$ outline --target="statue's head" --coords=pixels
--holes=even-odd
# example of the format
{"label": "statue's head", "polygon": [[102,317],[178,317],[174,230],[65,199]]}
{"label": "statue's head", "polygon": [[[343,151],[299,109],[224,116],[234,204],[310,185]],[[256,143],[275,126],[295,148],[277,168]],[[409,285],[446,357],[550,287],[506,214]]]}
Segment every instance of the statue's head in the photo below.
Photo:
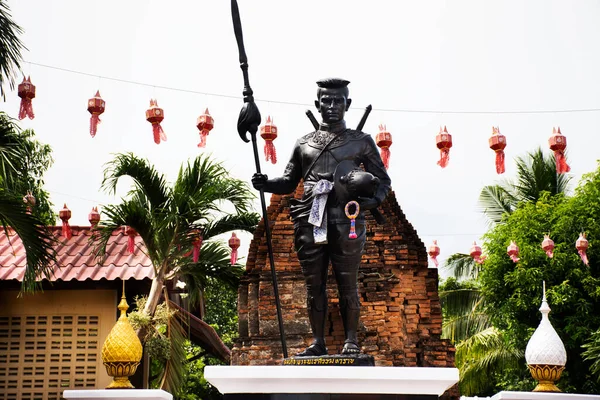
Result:
{"label": "statue's head", "polygon": [[315,103],[317,109],[320,113],[324,123],[330,124],[343,121],[345,113],[349,108],[351,103],[348,87],[349,81],[337,78],[328,78],[317,81],[318,88],[317,95],[317,99]]}

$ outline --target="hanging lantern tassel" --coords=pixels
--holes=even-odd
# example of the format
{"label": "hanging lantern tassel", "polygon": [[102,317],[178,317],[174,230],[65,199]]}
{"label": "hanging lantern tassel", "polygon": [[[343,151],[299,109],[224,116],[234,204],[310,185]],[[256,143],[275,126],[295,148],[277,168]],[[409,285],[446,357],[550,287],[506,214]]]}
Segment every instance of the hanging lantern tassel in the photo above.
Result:
{"label": "hanging lantern tassel", "polygon": [[586,234],[582,232],[576,242],[576,247],[583,263],[587,266],[589,266],[589,261],[587,257],[586,252],[589,246],[589,242],[586,238]]}
{"label": "hanging lantern tassel", "polygon": [[65,203],[63,209],[59,211],[59,216],[62,221],[62,236],[63,236],[67,239],[71,239],[72,235],[71,229],[69,224],[68,222],[71,217],[72,213],[67,207]]}
{"label": "hanging lantern tassel", "polygon": [[505,172],[505,155],[504,150],[506,146],[506,140],[505,136],[501,134],[498,127],[493,127],[492,135],[489,139],[489,147],[495,151],[496,157],[495,161],[496,169],[497,174],[501,174]]}
{"label": "hanging lantern tassel", "polygon": [[444,168],[448,165],[449,159],[449,152],[452,145],[452,136],[448,132],[446,126],[444,126],[443,129],[440,126],[440,131],[436,138],[436,144],[438,149],[440,149],[440,159],[437,163],[440,167]]}
{"label": "hanging lantern tassel", "polygon": [[193,255],[192,255],[194,264],[195,263],[197,263],[199,259],[201,247],[203,242],[203,237],[199,234],[193,241]]}
{"label": "hanging lantern tassel", "polygon": [[376,136],[376,143],[381,149],[381,158],[385,168],[389,170],[389,164],[391,153],[389,148],[393,143],[392,139],[392,135],[388,132],[385,124],[380,124],[379,127],[380,132]]}
{"label": "hanging lantern tassel", "polygon": [[545,235],[542,244],[542,248],[546,253],[546,254],[549,258],[553,258],[553,254],[554,244],[553,240],[548,236],[550,235]]}
{"label": "hanging lantern tassel", "polygon": [[507,248],[507,253],[511,259],[515,263],[519,261],[519,256],[518,258],[519,252],[519,248],[513,240]]}
{"label": "hanging lantern tassel", "polygon": [[97,126],[101,121],[99,117],[105,110],[105,101],[101,97],[99,91],[97,91],[94,97],[88,100],[88,110],[91,114],[90,123],[90,134],[92,138],[96,136],[97,130]]}
{"label": "hanging lantern tassel", "polygon": [[278,134],[278,130],[276,125],[274,125],[273,121],[270,116],[268,116],[265,125],[260,128],[260,133],[261,137],[265,140],[264,152],[266,161],[271,161],[272,164],[276,164],[277,160],[276,150],[273,141],[277,138]]}
{"label": "hanging lantern tassel", "polygon": [[137,233],[134,229],[128,226],[127,225],[124,229],[124,233],[128,236],[127,249],[128,253],[132,255],[135,251],[135,237]]}
{"label": "hanging lantern tassel", "polygon": [[155,144],[160,144],[161,140],[166,142],[167,138],[160,124],[164,118],[164,110],[158,107],[156,99],[150,99],[150,108],[146,112],[146,117],[147,121],[151,123],[153,128],[153,136]]}
{"label": "hanging lantern tassel", "polygon": [[200,142],[196,147],[202,148],[206,147],[207,137],[212,129],[214,128],[214,119],[210,114],[208,108],[206,108],[204,114],[203,114],[197,118],[197,127],[200,131]]}
{"label": "hanging lantern tassel", "polygon": [[231,253],[231,257],[230,262],[231,260],[231,265],[233,265],[237,263],[238,252],[237,251],[240,246],[240,239],[238,238],[237,237],[235,233],[232,233],[232,235],[228,243],[230,248],[232,249]]}
{"label": "hanging lantern tassel", "polygon": [[24,78],[22,83],[18,85],[18,95],[21,99],[19,114],[20,121],[26,117],[33,120],[35,116],[33,111],[32,104],[32,99],[35,98],[36,87],[31,83],[30,77]]}
{"label": "hanging lantern tassel", "polygon": [[436,269],[439,265],[437,258],[440,254],[440,248],[437,243],[437,240],[433,240],[433,244],[429,246],[428,253],[434,263],[436,267]]}
{"label": "hanging lantern tassel", "polygon": [[565,155],[564,153],[566,149],[567,144],[566,137],[561,134],[560,127],[557,128],[559,129],[553,128],[553,134],[549,139],[549,143],[550,149],[554,152],[556,163],[556,173],[561,174],[566,173],[570,171],[570,166],[567,164]]}

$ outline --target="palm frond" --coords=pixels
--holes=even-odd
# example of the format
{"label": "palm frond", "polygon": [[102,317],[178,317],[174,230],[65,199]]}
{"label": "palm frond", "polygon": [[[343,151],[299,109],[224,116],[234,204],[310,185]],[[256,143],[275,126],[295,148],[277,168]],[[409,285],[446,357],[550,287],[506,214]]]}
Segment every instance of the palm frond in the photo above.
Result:
{"label": "palm frond", "polygon": [[522,157],[516,157],[517,175],[517,182],[514,186],[516,195],[519,201],[524,201],[535,202],[539,199],[542,192],[546,191],[553,195],[565,192],[572,177],[566,174],[557,174],[556,169],[556,161],[552,153],[546,156],[540,147]]}
{"label": "palm frond", "polygon": [[116,154],[115,159],[107,163],[102,184],[102,187],[109,192],[115,194],[119,178],[126,176],[131,177],[138,192],[138,196],[142,195],[147,198],[152,209],[164,208],[169,197],[169,190],[164,176],[158,173],[148,160],[140,158],[131,153]]}
{"label": "palm frond", "polygon": [[461,393],[468,396],[484,392],[490,389],[490,377],[495,372],[518,368],[522,365],[523,352],[515,348],[509,344],[504,339],[501,331],[493,327],[491,327],[478,333],[463,341],[456,346],[456,364],[460,372],[460,379],[459,384]]}
{"label": "palm frond", "polygon": [[475,261],[469,254],[461,253],[454,253],[447,259],[443,267],[444,270],[451,273],[456,279],[475,279],[478,275],[481,268],[481,265],[475,262]]}
{"label": "palm frond", "polygon": [[458,289],[454,290],[440,291],[440,299],[443,311],[444,318],[442,328],[443,337],[449,339],[454,343],[459,342],[468,338],[472,335],[484,330],[490,326],[489,315],[484,311],[483,306],[484,298],[479,289]]}
{"label": "palm frond", "polygon": [[240,230],[252,233],[256,228],[260,219],[259,213],[244,213],[242,214],[234,214],[226,215],[218,219],[209,222],[202,227],[203,236],[205,239],[209,239],[218,235],[235,230]]}
{"label": "palm frond", "polygon": [[512,213],[515,207],[517,202],[513,194],[505,187],[501,185],[489,185],[482,188],[479,198],[479,203],[481,211],[483,212],[492,223],[499,223],[502,219],[503,215]]}
{"label": "palm frond", "polygon": [[170,356],[166,363],[161,379],[160,388],[173,394],[177,394],[182,386],[185,374],[185,367],[187,354],[185,346],[186,342],[186,327],[188,323],[185,318],[181,313],[177,311],[169,318],[168,325],[167,335],[170,341]]}
{"label": "palm frond", "polygon": [[0,93],[5,101],[6,100],[4,85],[8,83],[10,90],[14,89],[15,83],[16,72],[20,70],[20,63],[22,60],[21,50],[27,50],[19,37],[23,31],[12,19],[8,5],[4,1],[0,1]]}
{"label": "palm frond", "polygon": [[203,288],[207,287],[211,279],[213,279],[232,288],[237,288],[240,278],[243,273],[243,268],[239,265],[231,265],[230,260],[230,254],[229,250],[224,243],[216,242],[204,242],[201,250],[200,257],[197,263],[193,263],[191,257],[180,260],[181,264],[179,274],[187,284],[187,288],[190,296],[190,302],[198,305]]}
{"label": "palm frond", "polygon": [[56,262],[56,255],[54,247],[55,238],[47,229],[38,218],[33,215],[27,213],[24,205],[20,197],[11,196],[6,190],[0,190],[0,224],[4,230],[4,234],[9,235],[9,226],[13,229],[22,241],[26,253],[27,263],[22,284],[22,291],[27,292],[31,292],[42,287],[36,279],[43,276],[49,279],[51,276],[50,265]]}

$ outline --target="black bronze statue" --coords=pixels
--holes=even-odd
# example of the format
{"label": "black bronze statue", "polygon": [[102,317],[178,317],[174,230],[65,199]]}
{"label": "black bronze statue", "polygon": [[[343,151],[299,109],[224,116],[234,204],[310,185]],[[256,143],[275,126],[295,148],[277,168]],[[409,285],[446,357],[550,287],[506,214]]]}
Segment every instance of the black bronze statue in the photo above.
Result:
{"label": "black bronze statue", "polygon": [[[341,353],[347,355],[358,354],[360,350],[357,338],[357,331],[360,313],[360,304],[357,285],[358,271],[366,237],[363,211],[376,209],[385,198],[390,188],[390,180],[372,137],[358,130],[346,129],[344,116],[351,103],[347,86],[349,82],[341,79],[325,79],[318,82],[316,106],[322,117],[322,122],[316,131],[306,135],[297,141],[282,177],[270,179],[264,174],[256,173],[251,180],[257,190],[279,194],[288,194],[294,191],[300,181],[304,181],[304,194],[302,199],[293,201],[290,211],[295,227],[295,245],[306,283],[308,312],[314,339],[313,343],[297,356],[318,356],[328,354],[324,338],[327,313],[326,284],[330,260],[333,267],[338,286],[340,307],[345,333],[345,343]],[[351,203],[352,197],[351,191],[342,188],[366,186],[371,189],[357,194],[356,203]],[[351,231],[351,220],[348,216],[355,215],[355,230]],[[364,172],[358,168],[362,163]]]}

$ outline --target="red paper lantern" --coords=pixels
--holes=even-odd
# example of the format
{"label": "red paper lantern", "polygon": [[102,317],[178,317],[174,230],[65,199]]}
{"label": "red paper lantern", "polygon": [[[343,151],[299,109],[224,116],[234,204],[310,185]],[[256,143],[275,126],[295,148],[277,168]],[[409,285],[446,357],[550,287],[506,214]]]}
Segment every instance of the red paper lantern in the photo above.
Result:
{"label": "red paper lantern", "polygon": [[197,263],[199,259],[201,247],[203,242],[203,238],[201,234],[200,235],[200,231],[196,230],[194,233],[194,237],[192,241],[192,245],[193,249],[192,253],[193,263]]}
{"label": "red paper lantern", "polygon": [[376,136],[376,143],[381,149],[381,157],[384,165],[387,170],[389,167],[389,162],[391,153],[389,148],[393,143],[392,139],[392,135],[386,129],[386,125],[380,124],[379,127],[380,132]]}
{"label": "red paper lantern", "polygon": [[519,248],[513,240],[507,248],[507,253],[511,259],[515,263],[519,261],[518,254],[519,256]]}
{"label": "red paper lantern", "polygon": [[146,117],[147,121],[151,123],[153,128],[153,135],[155,144],[160,144],[161,140],[166,141],[167,140],[166,135],[163,130],[160,124],[164,118],[164,113],[163,109],[158,107],[156,99],[150,99],[150,108],[146,112]]}
{"label": "red paper lantern", "polygon": [[439,256],[440,252],[440,248],[437,243],[437,240],[433,240],[433,244],[429,246],[428,253],[437,268],[439,264],[438,265],[437,256]]}
{"label": "red paper lantern", "polygon": [[260,128],[260,133],[261,137],[265,140],[264,152],[266,161],[271,161],[272,164],[276,164],[277,160],[276,151],[273,141],[277,138],[278,134],[278,130],[276,125],[274,125],[273,121],[270,116],[268,116],[265,125]]}
{"label": "red paper lantern", "polygon": [[489,147],[496,152],[496,157],[495,162],[497,174],[501,174],[505,172],[505,157],[504,150],[507,144],[505,136],[501,134],[498,127],[493,127],[492,135],[489,139]]}
{"label": "red paper lantern", "polygon": [[570,166],[567,164],[565,155],[564,154],[567,144],[566,137],[561,134],[560,127],[557,128],[559,129],[553,128],[553,134],[549,139],[549,143],[550,149],[554,152],[556,163],[556,170],[558,174],[566,173],[570,171]]}
{"label": "red paper lantern", "polygon": [[228,242],[229,246],[232,250],[231,255],[231,265],[233,265],[237,262],[237,258],[238,254],[237,250],[240,246],[240,239],[238,238],[237,237],[235,233],[232,233],[232,235]]}
{"label": "red paper lantern", "polygon": [[95,137],[97,130],[98,125],[101,121],[99,117],[105,110],[105,101],[102,99],[98,90],[94,96],[88,100],[88,110],[91,114],[90,123],[90,133],[91,137]]}
{"label": "red paper lantern", "polygon": [[35,98],[36,88],[31,82],[30,77],[24,78],[22,83],[18,85],[18,96],[21,98],[20,109],[18,117],[21,120],[28,116],[30,119],[34,119],[35,116],[33,111],[32,104],[32,99]]}
{"label": "red paper lantern", "polygon": [[26,205],[26,209],[28,214],[32,213],[33,208],[36,204],[36,200],[34,196],[32,195],[31,191],[28,191],[26,195],[23,197],[23,201]]}
{"label": "red paper lantern", "polygon": [[67,207],[65,202],[63,209],[59,211],[59,217],[62,221],[62,235],[68,239],[72,238],[72,234],[70,226],[68,222],[72,215],[72,212]]}
{"label": "red paper lantern", "polygon": [[98,224],[101,218],[100,214],[97,207],[92,207],[92,209],[88,216],[88,221],[89,219],[90,225],[94,228]]}
{"label": "red paper lantern", "polygon": [[470,250],[470,255],[474,260],[476,263],[481,264],[485,261],[485,257],[482,257],[482,248],[474,241],[472,246]]}
{"label": "red paper lantern", "polygon": [[576,242],[576,247],[583,263],[587,266],[589,266],[589,261],[587,257],[586,252],[589,246],[589,242],[586,238],[586,234],[582,232]]}
{"label": "red paper lantern", "polygon": [[128,249],[129,254],[133,254],[135,250],[135,237],[137,233],[132,227],[126,226],[124,228],[124,234],[128,236],[127,251]]}
{"label": "red paper lantern", "polygon": [[544,239],[542,242],[542,248],[546,253],[549,258],[553,258],[553,250],[555,246],[553,240],[548,236],[550,235],[544,235]]}
{"label": "red paper lantern", "polygon": [[440,131],[436,138],[436,144],[438,149],[440,149],[440,159],[437,163],[440,167],[444,168],[448,165],[449,159],[449,152],[452,145],[452,136],[448,132],[446,126],[444,126],[443,129],[440,126]]}
{"label": "red paper lantern", "polygon": [[210,132],[214,127],[214,119],[210,114],[208,108],[206,108],[205,112],[197,118],[197,127],[200,131],[200,142],[197,146],[203,149],[206,145],[206,139]]}

